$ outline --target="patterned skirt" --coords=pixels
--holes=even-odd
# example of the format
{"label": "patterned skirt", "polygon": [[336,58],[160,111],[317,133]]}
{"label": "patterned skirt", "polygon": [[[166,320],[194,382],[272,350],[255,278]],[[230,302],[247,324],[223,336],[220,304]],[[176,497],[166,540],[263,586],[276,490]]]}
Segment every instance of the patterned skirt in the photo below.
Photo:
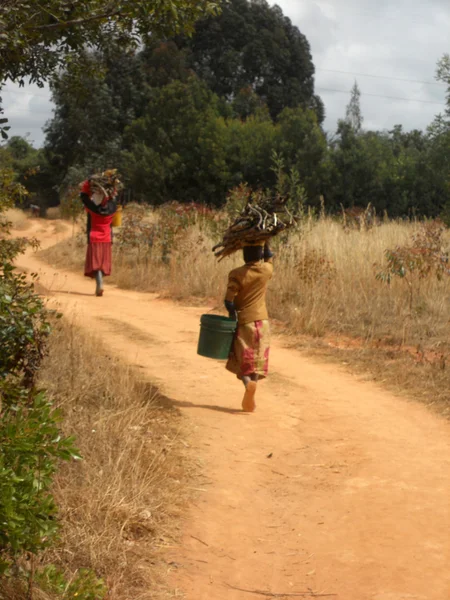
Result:
{"label": "patterned skirt", "polygon": [[112,254],[112,246],[111,242],[92,242],[88,244],[85,265],[85,276],[94,278],[96,271],[102,271],[105,276],[109,276],[111,274]]}
{"label": "patterned skirt", "polygon": [[268,368],[270,347],[270,327],[268,319],[249,323],[244,325],[238,325],[226,368],[240,379],[244,376],[256,373],[261,379],[267,376],[268,372]]}

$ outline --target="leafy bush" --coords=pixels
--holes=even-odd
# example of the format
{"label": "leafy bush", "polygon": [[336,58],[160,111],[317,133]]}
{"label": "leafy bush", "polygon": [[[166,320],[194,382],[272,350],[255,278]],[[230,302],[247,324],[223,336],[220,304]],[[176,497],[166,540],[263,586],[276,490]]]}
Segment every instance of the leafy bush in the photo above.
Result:
{"label": "leafy bush", "polygon": [[[60,460],[70,460],[77,457],[72,438],[63,438],[59,429],[59,416],[43,392],[35,389],[35,379],[42,360],[45,355],[47,342],[50,331],[49,314],[40,298],[35,294],[33,284],[28,282],[25,275],[17,272],[13,265],[13,259],[33,241],[22,239],[16,240],[8,238],[9,224],[5,219],[0,220],[0,372],[0,580],[21,574],[28,580],[28,597],[32,595],[34,569],[28,572],[15,569],[23,556],[32,557],[52,543],[58,531],[56,516],[57,509],[51,493],[52,480]],[[0,170],[0,216],[27,192],[14,180],[14,173],[9,170]],[[87,599],[100,596],[83,596]]]}
{"label": "leafy bush", "polygon": [[58,529],[55,504],[51,493],[52,477],[56,470],[58,459],[69,460],[77,456],[71,438],[61,438],[58,426],[59,416],[46,398],[44,392],[33,391],[30,398],[29,391],[10,381],[3,379],[0,383],[0,393],[2,400],[2,409],[0,413],[0,521],[2,525],[0,533],[0,576],[9,574],[11,565],[25,553],[35,554],[46,547],[53,541]]}
{"label": "leafy bush", "polygon": [[50,565],[37,575],[36,579],[42,589],[66,599],[76,598],[78,600],[101,600],[105,597],[107,590],[103,580],[99,579],[90,569],[80,569],[69,582],[63,571],[52,565]]}
{"label": "leafy bush", "polygon": [[33,285],[27,282],[25,275],[17,273],[10,263],[4,263],[0,278],[0,343],[2,350],[0,358],[0,378],[14,375],[21,378],[24,386],[28,388],[32,387],[35,376],[45,352],[46,343],[50,330],[47,313],[40,298],[34,293]]}
{"label": "leafy bush", "polygon": [[443,234],[446,228],[439,222],[433,222],[423,225],[417,234],[413,235],[411,243],[406,245],[386,250],[386,266],[377,273],[377,278],[389,284],[396,277],[404,281],[408,285],[409,310],[412,311],[414,297],[418,290],[421,280],[434,276],[439,280],[450,274],[449,253],[444,247]]}

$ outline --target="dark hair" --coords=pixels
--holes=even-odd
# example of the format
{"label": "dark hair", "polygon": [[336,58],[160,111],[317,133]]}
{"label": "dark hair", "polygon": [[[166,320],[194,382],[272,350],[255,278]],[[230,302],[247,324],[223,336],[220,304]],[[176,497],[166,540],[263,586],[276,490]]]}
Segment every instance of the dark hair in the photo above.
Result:
{"label": "dark hair", "polygon": [[245,263],[255,262],[259,261],[263,259],[264,249],[262,246],[245,246],[243,250],[244,259]]}

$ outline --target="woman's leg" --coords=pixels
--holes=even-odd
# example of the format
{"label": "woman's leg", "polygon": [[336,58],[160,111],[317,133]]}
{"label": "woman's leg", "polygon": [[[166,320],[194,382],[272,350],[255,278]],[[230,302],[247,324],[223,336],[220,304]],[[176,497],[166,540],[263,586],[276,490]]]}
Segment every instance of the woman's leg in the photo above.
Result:
{"label": "woman's leg", "polygon": [[246,388],[243,399],[242,404],[242,408],[244,412],[254,412],[256,407],[255,398],[258,376],[255,372],[249,376],[243,376],[242,379]]}
{"label": "woman's leg", "polygon": [[103,293],[103,274],[101,270],[97,270],[95,274],[96,284],[96,295],[100,297]]}

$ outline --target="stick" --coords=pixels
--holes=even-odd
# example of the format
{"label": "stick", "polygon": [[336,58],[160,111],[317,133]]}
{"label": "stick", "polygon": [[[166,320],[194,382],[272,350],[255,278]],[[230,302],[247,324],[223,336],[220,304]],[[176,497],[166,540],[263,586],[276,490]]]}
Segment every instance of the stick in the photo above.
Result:
{"label": "stick", "polygon": [[209,547],[209,545],[205,542],[203,541],[199,538],[195,536],[191,535],[190,537],[192,537],[194,539],[207,547]]}
{"label": "stick", "polygon": [[282,593],[275,593],[269,592],[253,589],[246,589],[238,587],[229,584],[225,584],[230,588],[234,590],[252,594],[259,595],[267,597],[279,598],[290,597],[310,597],[314,598],[321,597],[336,597],[338,594],[317,594],[313,592]]}

